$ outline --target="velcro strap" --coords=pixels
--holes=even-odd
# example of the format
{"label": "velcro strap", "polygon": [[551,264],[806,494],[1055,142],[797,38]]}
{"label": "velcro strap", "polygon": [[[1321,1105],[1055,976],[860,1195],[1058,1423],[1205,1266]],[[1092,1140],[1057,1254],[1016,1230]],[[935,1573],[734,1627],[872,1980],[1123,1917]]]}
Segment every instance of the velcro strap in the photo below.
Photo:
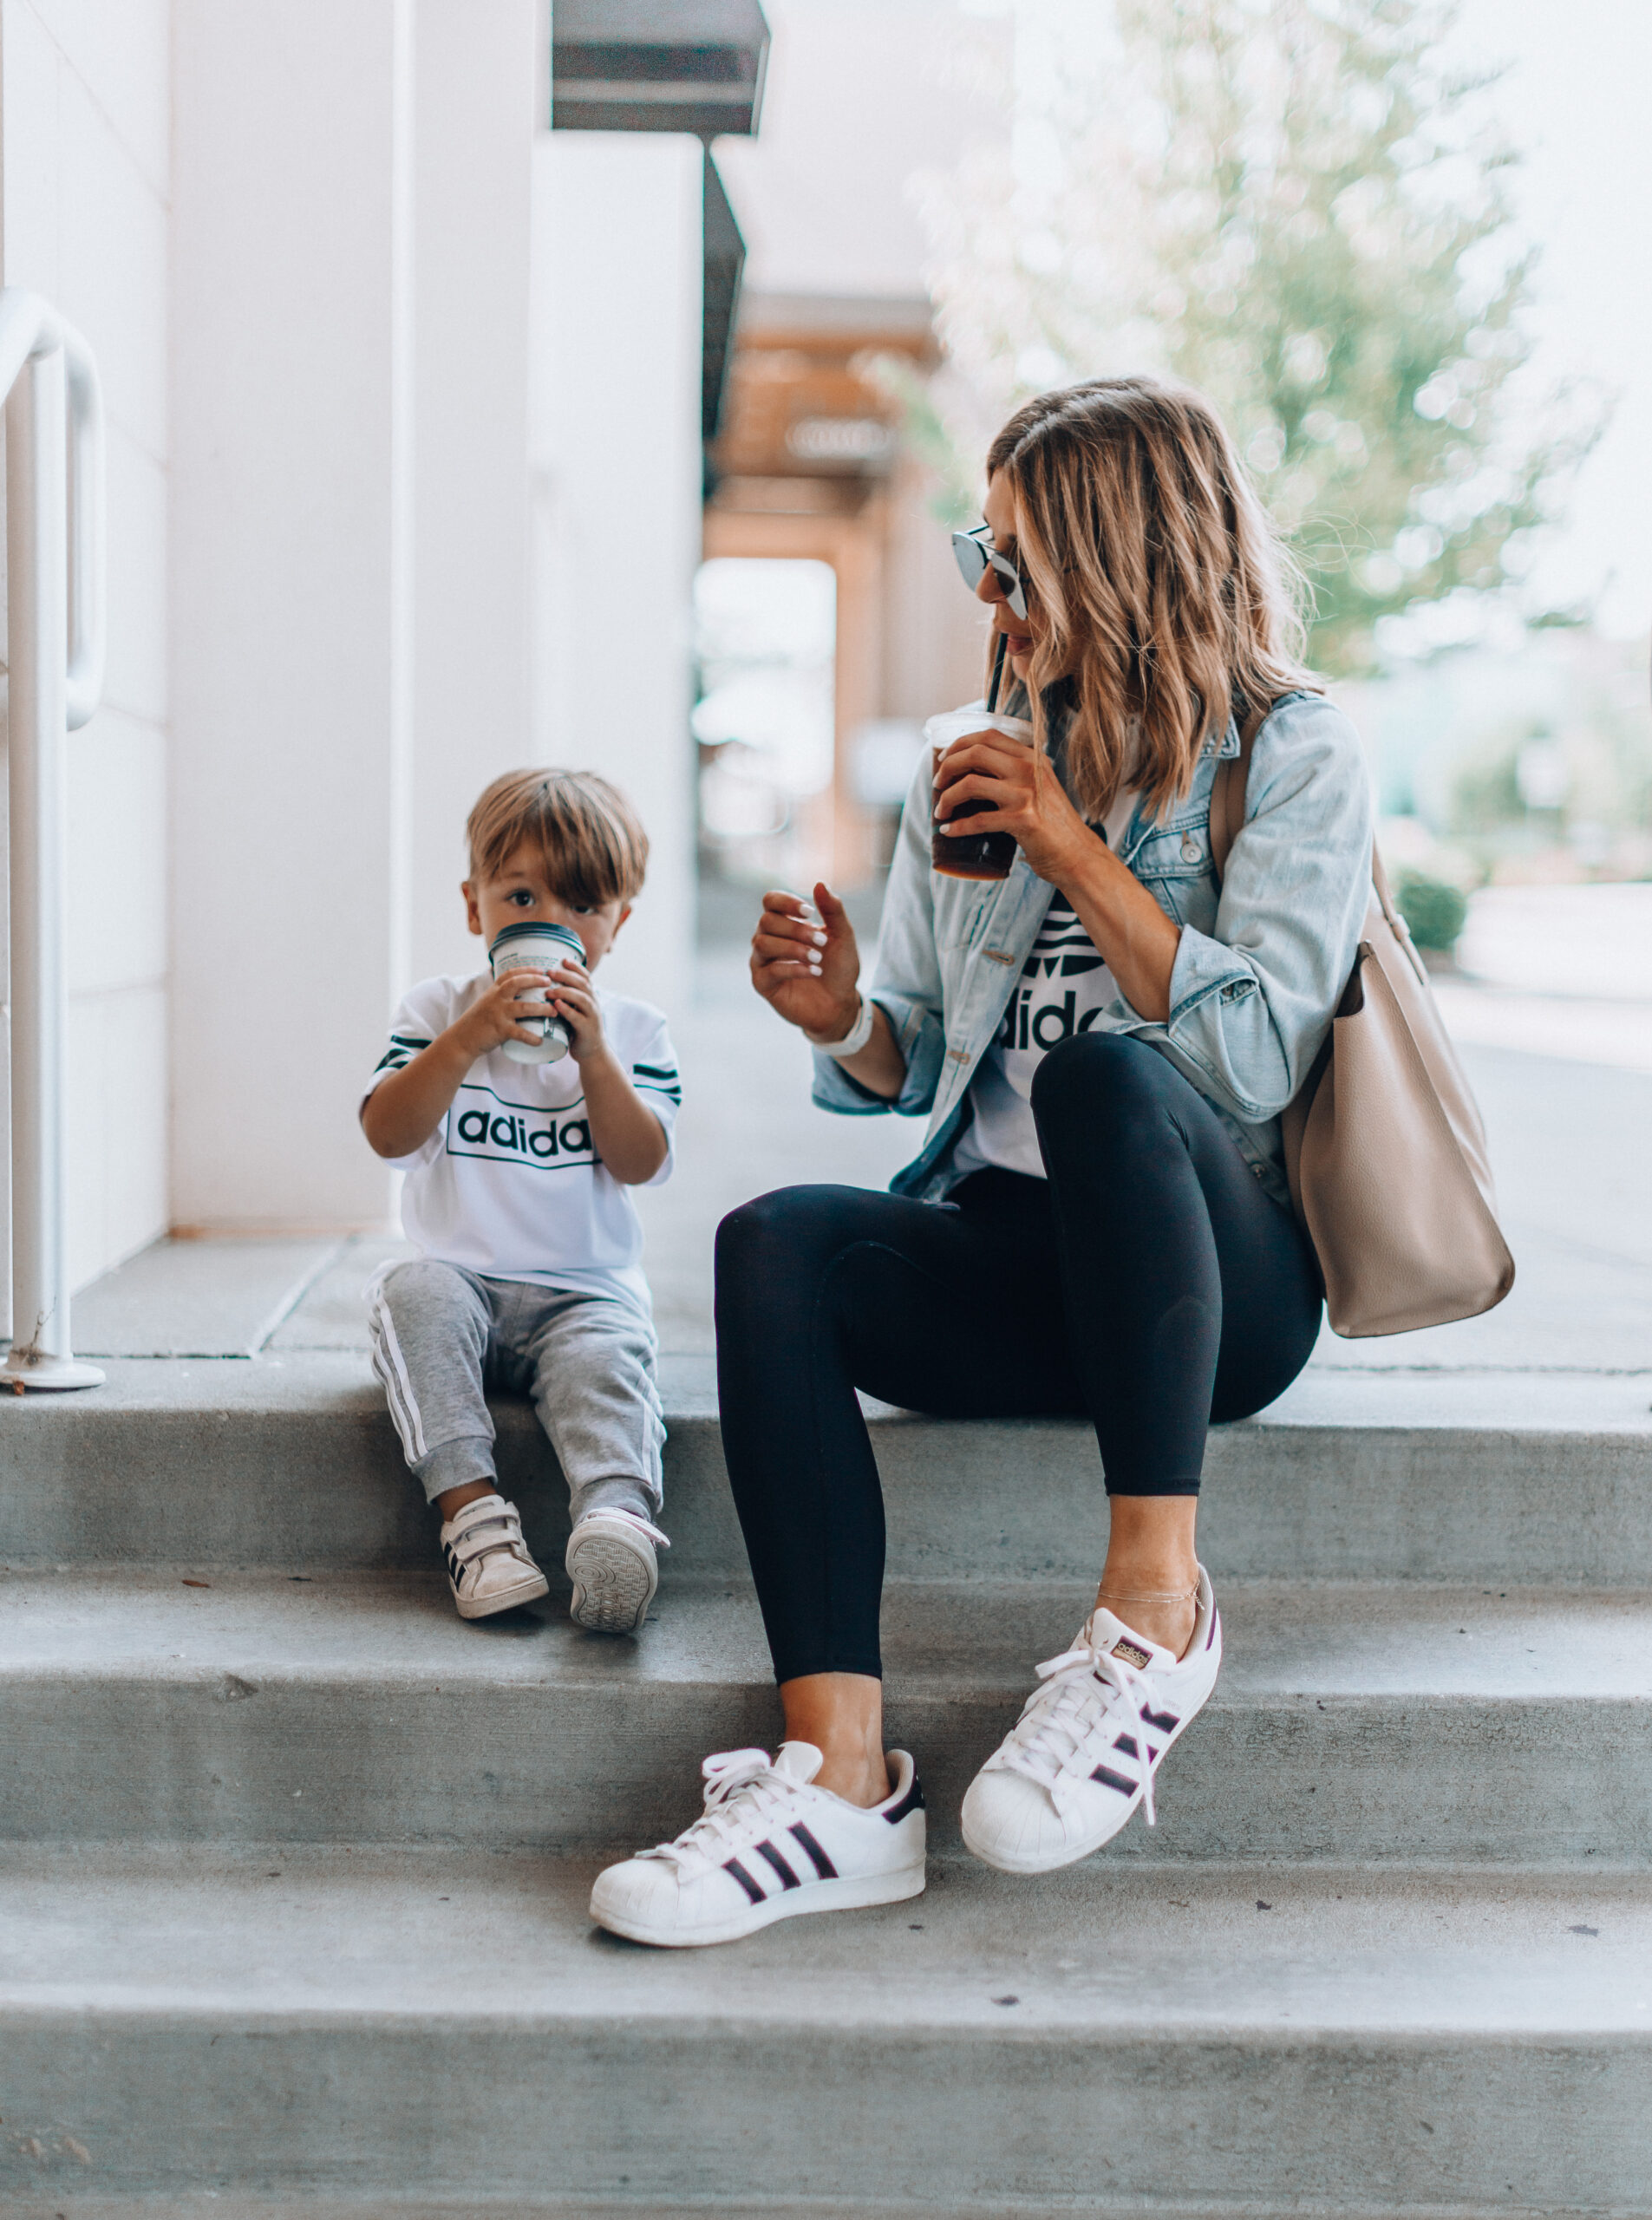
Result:
{"label": "velcro strap", "polygon": [[459,1562],[468,1565],[503,1549],[513,1551],[524,1543],[520,1521],[514,1505],[506,1504],[500,1510],[489,1510],[467,1525],[460,1525],[447,1544]]}

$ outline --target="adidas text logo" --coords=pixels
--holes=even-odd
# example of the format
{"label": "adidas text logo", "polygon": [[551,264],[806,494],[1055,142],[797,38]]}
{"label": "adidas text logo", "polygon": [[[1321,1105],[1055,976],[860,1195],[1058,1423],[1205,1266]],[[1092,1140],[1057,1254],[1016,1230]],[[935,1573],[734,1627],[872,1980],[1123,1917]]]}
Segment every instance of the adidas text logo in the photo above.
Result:
{"label": "adidas text logo", "polygon": [[[449,1117],[447,1147],[449,1154],[490,1159],[544,1167],[589,1165],[595,1159],[586,1117],[504,1102],[486,1088],[465,1087]],[[570,1109],[583,1111],[583,1100]]]}

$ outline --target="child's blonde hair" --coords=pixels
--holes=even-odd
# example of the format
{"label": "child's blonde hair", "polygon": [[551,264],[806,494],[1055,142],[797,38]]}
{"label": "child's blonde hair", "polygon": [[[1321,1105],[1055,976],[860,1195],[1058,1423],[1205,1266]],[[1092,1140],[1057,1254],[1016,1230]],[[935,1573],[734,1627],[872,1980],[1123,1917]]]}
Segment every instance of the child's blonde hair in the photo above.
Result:
{"label": "child's blonde hair", "polygon": [[649,844],[640,821],[625,795],[595,772],[536,767],[507,773],[489,784],[471,810],[467,826],[472,880],[498,877],[516,850],[527,843],[539,851],[551,889],[566,902],[591,906],[633,899],[643,885]]}

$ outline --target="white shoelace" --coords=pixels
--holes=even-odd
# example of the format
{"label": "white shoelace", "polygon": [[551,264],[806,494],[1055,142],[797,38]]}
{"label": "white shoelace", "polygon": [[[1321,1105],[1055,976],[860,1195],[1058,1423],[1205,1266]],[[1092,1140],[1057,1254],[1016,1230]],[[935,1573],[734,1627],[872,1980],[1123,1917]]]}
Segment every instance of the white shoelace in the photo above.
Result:
{"label": "white shoelace", "polygon": [[1124,1723],[1127,1727],[1132,1749],[1109,1745],[1106,1760],[1132,1765],[1140,1786],[1147,1825],[1155,1825],[1152,1767],[1142,1711],[1144,1696],[1150,1709],[1152,1692],[1142,1675],[1123,1660],[1085,1640],[1067,1652],[1039,1664],[1035,1671],[1045,1687],[1034,1692],[1009,1739],[1015,1748],[1002,1754],[1000,1763],[1021,1772],[1048,1789],[1059,1810],[1071,1795],[1070,1781],[1081,1760],[1094,1756],[1098,1748],[1094,1708],[1097,1681],[1105,1688],[1100,1724]]}
{"label": "white shoelace", "polygon": [[748,1748],[706,1757],[702,1768],[706,1785],[704,1814],[674,1840],[638,1854],[644,1857],[664,1858],[686,1867],[701,1859],[717,1865],[750,1838],[754,1820],[761,1834],[787,1808],[794,1808],[799,1781],[776,1770],[767,1751]]}

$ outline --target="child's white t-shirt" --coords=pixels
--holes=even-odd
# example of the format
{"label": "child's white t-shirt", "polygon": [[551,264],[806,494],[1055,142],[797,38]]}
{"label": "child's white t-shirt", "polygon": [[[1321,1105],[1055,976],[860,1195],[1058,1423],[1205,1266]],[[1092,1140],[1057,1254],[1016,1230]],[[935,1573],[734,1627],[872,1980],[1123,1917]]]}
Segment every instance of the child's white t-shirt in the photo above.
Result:
{"label": "child's white t-shirt", "polygon": [[[435,1132],[418,1152],[392,1162],[405,1173],[402,1208],[404,1233],[426,1256],[466,1267],[485,1276],[615,1296],[648,1315],[652,1309],[642,1267],[643,1231],[629,1191],[596,1159],[585,1119],[581,1071],[571,1054],[555,1062],[521,1065],[497,1049],[474,1062]],[[609,1047],[642,1100],[660,1120],[668,1143],[665,1160],[648,1185],[663,1184],[674,1168],[672,1138],[681,1094],[677,1061],[663,1014],[651,1005],[595,990]],[[433,977],[410,989],[394,1015],[388,1049],[366,1090],[368,1094],[460,1017],[493,983],[485,971],[469,978]]]}

